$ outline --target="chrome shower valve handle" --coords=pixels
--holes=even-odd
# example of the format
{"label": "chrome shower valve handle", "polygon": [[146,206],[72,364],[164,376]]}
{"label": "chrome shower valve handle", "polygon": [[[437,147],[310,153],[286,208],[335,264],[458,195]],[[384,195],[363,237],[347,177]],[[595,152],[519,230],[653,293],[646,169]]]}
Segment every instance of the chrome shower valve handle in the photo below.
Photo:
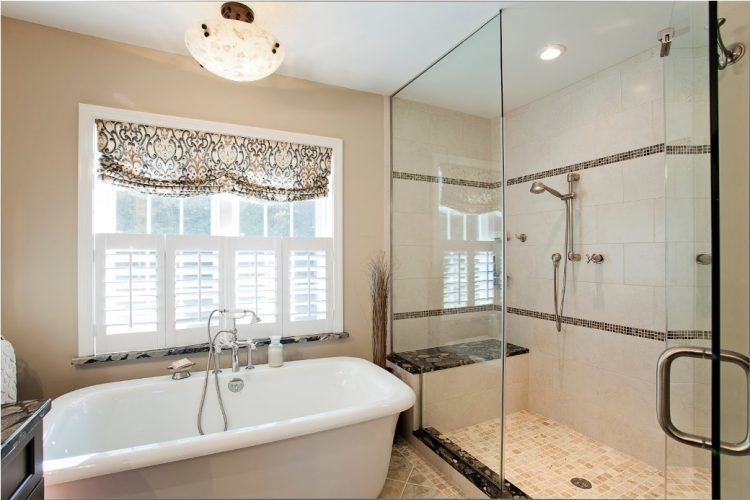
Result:
{"label": "chrome shower valve handle", "polygon": [[591,263],[600,264],[604,261],[604,256],[601,254],[593,253],[595,254],[586,254],[587,262],[587,263]]}

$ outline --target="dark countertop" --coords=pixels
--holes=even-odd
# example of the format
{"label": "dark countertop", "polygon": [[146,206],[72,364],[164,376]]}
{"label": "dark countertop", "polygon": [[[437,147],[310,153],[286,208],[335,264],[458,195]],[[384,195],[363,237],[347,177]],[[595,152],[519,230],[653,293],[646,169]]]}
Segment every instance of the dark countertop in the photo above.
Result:
{"label": "dark countertop", "polygon": [[2,449],[1,454],[3,460],[14,449],[16,445],[28,431],[34,427],[34,424],[43,418],[47,414],[51,407],[51,399],[42,400],[37,399],[11,403],[2,405],[0,423],[1,421]]}
{"label": "dark countertop", "polygon": [[[466,342],[436,347],[388,354],[387,359],[408,372],[415,374],[424,373],[477,363],[499,359],[502,345],[500,340],[495,338],[476,341]],[[528,353],[528,349],[507,342],[506,357]]]}

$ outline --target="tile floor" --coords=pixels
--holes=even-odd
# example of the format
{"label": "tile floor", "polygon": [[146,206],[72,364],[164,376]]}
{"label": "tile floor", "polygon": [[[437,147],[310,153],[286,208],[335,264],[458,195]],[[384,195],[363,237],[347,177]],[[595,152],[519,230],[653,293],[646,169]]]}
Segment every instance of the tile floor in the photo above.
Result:
{"label": "tile floor", "polygon": [[[506,478],[533,498],[664,498],[664,474],[661,470],[594,440],[559,423],[525,410],[507,416],[507,440],[505,470]],[[445,436],[494,470],[499,470],[500,419],[495,419],[446,433]],[[710,471],[694,468],[682,467],[669,470],[668,498],[710,498]],[[582,489],[571,484],[570,478],[583,477],[592,483],[591,489]]]}
{"label": "tile floor", "polygon": [[379,498],[463,498],[459,490],[450,484],[446,478],[418,455],[416,451],[399,437],[393,447],[387,478]]}

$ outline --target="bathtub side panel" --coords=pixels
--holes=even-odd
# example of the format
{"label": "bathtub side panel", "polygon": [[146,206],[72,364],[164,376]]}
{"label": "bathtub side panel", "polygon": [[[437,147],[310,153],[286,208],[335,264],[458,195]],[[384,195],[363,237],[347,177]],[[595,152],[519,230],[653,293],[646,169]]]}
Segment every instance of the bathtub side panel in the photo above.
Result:
{"label": "bathtub side panel", "polygon": [[76,481],[53,485],[45,489],[45,498],[350,498],[377,497],[385,482],[398,414],[332,430],[241,449]]}

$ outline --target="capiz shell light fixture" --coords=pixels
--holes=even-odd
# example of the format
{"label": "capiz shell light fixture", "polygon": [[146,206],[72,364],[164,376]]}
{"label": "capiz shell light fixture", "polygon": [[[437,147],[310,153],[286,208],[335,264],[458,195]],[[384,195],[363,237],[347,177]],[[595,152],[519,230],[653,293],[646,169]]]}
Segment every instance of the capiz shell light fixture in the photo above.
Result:
{"label": "capiz shell light fixture", "polygon": [[222,5],[221,10],[222,18],[202,21],[190,26],[185,33],[185,43],[191,55],[207,70],[219,76],[230,80],[243,82],[259,80],[268,76],[278,69],[284,58],[284,51],[279,42],[268,32],[253,23],[255,13],[247,6],[237,2],[227,2]]}

